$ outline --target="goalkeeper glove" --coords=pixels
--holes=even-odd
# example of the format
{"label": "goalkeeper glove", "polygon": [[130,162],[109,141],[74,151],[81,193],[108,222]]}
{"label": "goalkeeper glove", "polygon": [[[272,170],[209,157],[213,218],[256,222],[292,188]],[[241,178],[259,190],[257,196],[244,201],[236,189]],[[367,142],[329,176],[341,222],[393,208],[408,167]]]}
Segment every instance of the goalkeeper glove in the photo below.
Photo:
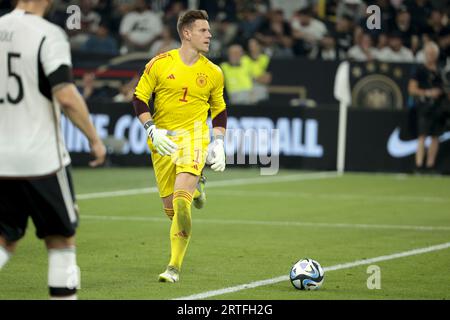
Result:
{"label": "goalkeeper glove", "polygon": [[167,137],[167,130],[161,129],[156,128],[156,127],[152,120],[145,122],[144,127],[146,130],[148,135],[152,140],[153,145],[158,153],[163,156],[170,155],[176,151],[178,147],[174,142]]}
{"label": "goalkeeper glove", "polygon": [[224,143],[223,136],[221,136],[216,138],[212,144],[210,149],[208,150],[207,163],[211,164],[211,169],[215,171],[224,171],[225,169],[226,164],[226,160],[224,148]]}

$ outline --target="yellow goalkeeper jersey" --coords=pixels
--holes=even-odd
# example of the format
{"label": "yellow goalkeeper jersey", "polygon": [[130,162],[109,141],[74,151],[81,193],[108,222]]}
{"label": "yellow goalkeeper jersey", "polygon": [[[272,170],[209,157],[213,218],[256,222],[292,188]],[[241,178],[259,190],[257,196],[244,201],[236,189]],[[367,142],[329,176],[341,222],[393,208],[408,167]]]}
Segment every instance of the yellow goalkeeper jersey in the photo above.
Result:
{"label": "yellow goalkeeper jersey", "polygon": [[136,97],[147,104],[154,93],[154,102],[155,110],[152,118],[158,128],[174,131],[185,130],[192,132],[200,125],[204,133],[208,128],[206,122],[209,108],[213,119],[226,108],[223,96],[224,80],[221,69],[202,54],[193,66],[188,66],[181,60],[178,49],[174,49],[156,56],[148,62],[135,90]]}

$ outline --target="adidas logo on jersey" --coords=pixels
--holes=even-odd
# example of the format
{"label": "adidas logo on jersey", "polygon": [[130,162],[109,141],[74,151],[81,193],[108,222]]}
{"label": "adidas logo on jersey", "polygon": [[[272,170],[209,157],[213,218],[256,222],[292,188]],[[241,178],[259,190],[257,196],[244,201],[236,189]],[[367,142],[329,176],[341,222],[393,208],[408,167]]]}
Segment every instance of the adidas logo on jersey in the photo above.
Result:
{"label": "adidas logo on jersey", "polygon": [[175,79],[175,76],[172,74],[171,74],[166,78],[169,79]]}

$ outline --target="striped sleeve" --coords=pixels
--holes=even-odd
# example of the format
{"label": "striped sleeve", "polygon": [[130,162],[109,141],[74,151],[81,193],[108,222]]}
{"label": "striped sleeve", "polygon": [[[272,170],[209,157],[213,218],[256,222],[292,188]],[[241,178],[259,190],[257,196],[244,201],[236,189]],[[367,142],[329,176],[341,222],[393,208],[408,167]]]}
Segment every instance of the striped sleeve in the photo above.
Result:
{"label": "striped sleeve", "polygon": [[138,99],[143,102],[148,106],[148,103],[150,99],[157,84],[157,67],[155,64],[157,57],[154,57],[150,62],[146,64],[145,69],[140,78],[135,90],[134,96]]}

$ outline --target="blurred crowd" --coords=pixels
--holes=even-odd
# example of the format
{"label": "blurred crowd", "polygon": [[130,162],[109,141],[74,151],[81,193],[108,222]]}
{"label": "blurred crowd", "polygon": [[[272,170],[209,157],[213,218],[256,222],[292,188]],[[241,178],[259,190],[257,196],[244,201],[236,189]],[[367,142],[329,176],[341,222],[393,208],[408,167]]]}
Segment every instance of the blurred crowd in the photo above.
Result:
{"label": "blurred crowd", "polygon": [[[448,0],[54,0],[55,5],[48,18],[63,28],[68,32],[73,50],[116,55],[134,52],[147,52],[150,56],[177,47],[179,43],[176,27],[178,15],[188,8],[198,8],[207,10],[213,35],[209,56],[213,58],[226,57],[228,47],[236,44],[248,51],[249,39],[255,39],[261,44],[263,52],[271,57],[284,57],[304,56],[312,59],[335,60],[350,58],[360,61],[376,59],[389,62],[423,62],[423,45],[432,39],[441,47],[441,60],[449,55],[450,36],[448,20],[450,7]],[[381,8],[381,28],[372,30],[366,27],[367,18],[366,7],[373,4]],[[71,5],[77,5],[81,10],[81,28],[72,30],[67,29],[68,8]],[[0,10],[7,12],[11,6],[11,1],[0,0]]]}
{"label": "blurred crowd", "polygon": [[[160,53],[180,46],[176,25],[178,17],[185,9],[205,9],[208,13],[213,36],[208,57],[219,60],[225,75],[227,94],[232,103],[253,104],[268,99],[267,86],[271,81],[271,75],[267,70],[271,58],[305,57],[310,59],[329,60],[351,59],[357,61],[377,60],[387,62],[424,63],[424,45],[433,40],[440,48],[440,63],[445,64],[450,51],[449,0],[54,0],[54,6],[47,18],[66,30],[74,52],[115,56],[133,53],[142,53],[150,58]],[[100,95],[94,88],[94,75],[87,74],[82,78],[85,98],[112,94],[104,89]],[[380,7],[380,28],[371,29],[366,25],[370,14],[366,10],[371,4]],[[130,92],[138,78],[134,78],[115,94],[115,101],[126,101],[130,99]],[[68,22],[74,7],[81,10],[80,28],[71,28],[74,21]],[[12,0],[0,0],[0,15],[12,9]]]}

